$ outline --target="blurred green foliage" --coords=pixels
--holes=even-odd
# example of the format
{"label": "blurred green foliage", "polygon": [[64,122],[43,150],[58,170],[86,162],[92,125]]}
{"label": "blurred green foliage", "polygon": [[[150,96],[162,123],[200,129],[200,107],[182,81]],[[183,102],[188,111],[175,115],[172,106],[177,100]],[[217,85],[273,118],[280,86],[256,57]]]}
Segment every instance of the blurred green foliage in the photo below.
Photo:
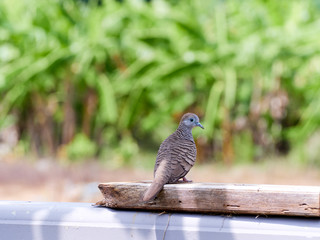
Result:
{"label": "blurred green foliage", "polygon": [[95,145],[94,143],[90,141],[86,135],[82,134],[77,134],[74,138],[72,142],[68,145],[67,151],[68,157],[69,155],[70,160],[77,160],[82,159],[80,160],[85,160],[94,156],[97,150]]}
{"label": "blurred green foliage", "polygon": [[1,0],[0,5],[0,93],[2,97],[0,104],[0,128],[15,124],[19,130],[19,139],[30,142],[31,150],[43,154],[66,154],[73,158],[94,157],[100,156],[107,159],[110,152],[119,153],[126,162],[141,149],[156,149],[160,142],[174,130],[182,113],[188,111],[197,112],[202,120],[206,131],[194,130],[198,145],[199,159],[222,159],[229,164],[235,161],[251,161],[271,153],[279,154],[291,152],[298,161],[308,161],[309,141],[319,141],[315,134],[319,130],[320,114],[320,6],[319,1],[269,1],[259,0],[237,1],[190,1],[105,1],[100,5],[90,0],[88,5],[80,1],[66,0],[27,0]]}

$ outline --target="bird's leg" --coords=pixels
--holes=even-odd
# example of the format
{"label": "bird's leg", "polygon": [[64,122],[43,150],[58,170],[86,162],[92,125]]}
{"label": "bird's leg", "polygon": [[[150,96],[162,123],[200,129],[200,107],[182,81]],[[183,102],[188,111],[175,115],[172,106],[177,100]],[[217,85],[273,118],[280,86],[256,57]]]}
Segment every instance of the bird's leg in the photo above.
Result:
{"label": "bird's leg", "polygon": [[185,177],[183,177],[183,182],[194,182],[191,180],[189,180]]}
{"label": "bird's leg", "polygon": [[183,177],[182,180],[179,180],[178,183],[189,183],[194,181],[190,180],[189,180],[185,177]]}

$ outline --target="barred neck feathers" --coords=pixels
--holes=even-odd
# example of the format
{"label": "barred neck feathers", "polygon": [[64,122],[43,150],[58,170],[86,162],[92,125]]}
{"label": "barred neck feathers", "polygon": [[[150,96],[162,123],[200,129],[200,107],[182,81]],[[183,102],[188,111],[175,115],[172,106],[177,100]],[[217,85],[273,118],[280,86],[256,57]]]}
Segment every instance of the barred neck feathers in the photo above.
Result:
{"label": "barred neck feathers", "polygon": [[175,132],[176,137],[182,139],[186,139],[192,141],[194,141],[191,130],[193,129],[188,128],[185,126],[180,124],[178,128]]}

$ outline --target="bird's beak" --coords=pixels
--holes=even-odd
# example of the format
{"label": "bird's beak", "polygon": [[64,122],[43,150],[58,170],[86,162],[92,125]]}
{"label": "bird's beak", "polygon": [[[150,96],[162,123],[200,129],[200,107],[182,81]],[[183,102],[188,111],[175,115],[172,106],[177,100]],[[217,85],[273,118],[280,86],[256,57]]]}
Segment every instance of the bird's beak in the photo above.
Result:
{"label": "bird's beak", "polygon": [[204,129],[204,128],[201,123],[197,122],[199,123],[197,123],[195,124],[203,129]]}

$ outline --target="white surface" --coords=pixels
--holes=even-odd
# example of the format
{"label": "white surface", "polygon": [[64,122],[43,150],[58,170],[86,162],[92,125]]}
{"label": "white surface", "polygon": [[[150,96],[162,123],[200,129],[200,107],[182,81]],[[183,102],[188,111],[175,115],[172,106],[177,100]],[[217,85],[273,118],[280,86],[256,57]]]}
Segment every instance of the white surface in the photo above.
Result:
{"label": "white surface", "polygon": [[64,203],[0,201],[0,240],[70,240],[74,239],[78,240],[87,239],[148,239],[218,239],[229,240],[249,239],[260,240],[272,238],[274,240],[281,239],[320,239],[320,218],[302,218],[294,217],[290,218],[280,217],[232,216],[234,217],[208,215],[175,213],[169,214],[167,213],[160,215],[156,213],[137,211],[124,211],[108,209],[103,207],[93,207],[88,203]]}

